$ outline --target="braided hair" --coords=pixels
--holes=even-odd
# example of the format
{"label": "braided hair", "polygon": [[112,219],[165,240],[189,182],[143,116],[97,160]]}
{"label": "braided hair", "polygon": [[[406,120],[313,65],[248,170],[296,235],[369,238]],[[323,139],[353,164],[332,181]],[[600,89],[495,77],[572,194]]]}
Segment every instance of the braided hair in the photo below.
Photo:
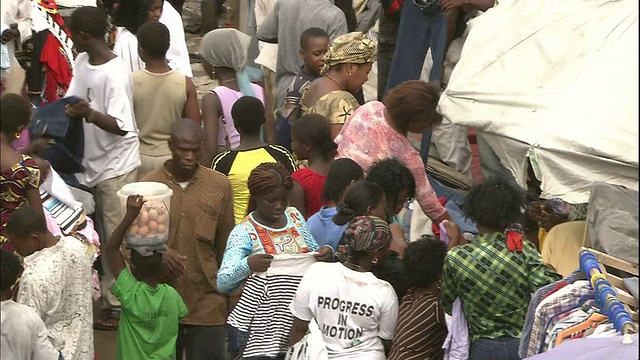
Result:
{"label": "braided hair", "polygon": [[337,152],[337,145],[333,140],[331,134],[331,126],[328,121],[324,116],[317,114],[306,114],[292,124],[291,130],[292,134],[298,141],[309,145],[314,149],[318,150],[325,160],[329,160],[334,158]]}
{"label": "braided hair", "polygon": [[281,163],[262,163],[252,170],[248,179],[247,185],[250,193],[250,197],[247,211],[247,215],[256,209],[256,204],[255,197],[268,194],[279,188],[283,189],[288,192],[293,188],[293,179],[287,169]]}

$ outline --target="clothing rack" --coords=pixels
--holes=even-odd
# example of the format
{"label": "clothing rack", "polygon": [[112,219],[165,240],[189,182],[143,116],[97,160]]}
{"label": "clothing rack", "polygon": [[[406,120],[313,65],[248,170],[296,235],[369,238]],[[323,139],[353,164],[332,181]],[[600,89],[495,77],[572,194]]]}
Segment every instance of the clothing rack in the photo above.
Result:
{"label": "clothing rack", "polygon": [[[616,330],[620,332],[626,336],[636,332],[636,325],[628,310],[618,298],[618,289],[614,289],[610,282],[605,275],[592,249],[583,248],[580,254],[580,263],[581,269],[587,276],[587,278],[594,290],[594,296],[596,303],[613,324]],[[635,275],[638,274],[636,269]]]}

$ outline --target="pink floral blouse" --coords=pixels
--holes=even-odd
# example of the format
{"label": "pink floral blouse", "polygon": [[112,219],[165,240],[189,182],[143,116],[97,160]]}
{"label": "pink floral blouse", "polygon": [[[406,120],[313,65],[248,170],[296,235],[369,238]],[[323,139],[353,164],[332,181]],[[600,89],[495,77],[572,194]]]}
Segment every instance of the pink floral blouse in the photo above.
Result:
{"label": "pink floral blouse", "polygon": [[350,158],[356,162],[367,172],[375,162],[390,158],[395,158],[402,162],[413,174],[416,184],[416,198],[424,213],[432,220],[436,219],[443,215],[446,211],[439,201],[427,177],[424,164],[418,151],[413,147],[408,138],[391,128],[384,118],[384,104],[377,101],[372,101],[358,108],[347,121],[335,141],[338,145],[337,158]]}

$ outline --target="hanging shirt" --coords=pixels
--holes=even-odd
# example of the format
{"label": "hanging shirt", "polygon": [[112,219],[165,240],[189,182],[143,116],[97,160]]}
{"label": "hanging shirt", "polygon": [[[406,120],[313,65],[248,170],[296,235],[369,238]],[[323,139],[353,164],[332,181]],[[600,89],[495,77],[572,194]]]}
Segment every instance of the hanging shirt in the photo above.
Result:
{"label": "hanging shirt", "polygon": [[266,272],[253,274],[245,283],[239,302],[229,316],[228,323],[241,331],[250,333],[249,338],[243,353],[243,357],[265,356],[274,358],[280,354],[286,353],[289,347],[289,338],[294,318],[289,308],[303,275],[316,260],[311,252],[304,254],[276,254]]}

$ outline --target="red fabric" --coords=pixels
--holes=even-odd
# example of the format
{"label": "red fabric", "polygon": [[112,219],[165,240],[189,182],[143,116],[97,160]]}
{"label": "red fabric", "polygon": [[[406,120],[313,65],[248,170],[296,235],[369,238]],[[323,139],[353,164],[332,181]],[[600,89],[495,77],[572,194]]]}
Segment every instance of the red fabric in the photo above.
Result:
{"label": "red fabric", "polygon": [[523,248],[523,242],[524,234],[518,232],[512,231],[507,231],[507,238],[506,243],[509,250],[512,251],[521,252]]}
{"label": "red fabric", "polygon": [[[69,86],[72,76],[72,70],[70,62],[73,59],[67,59],[65,52],[57,38],[49,32],[39,60],[45,65],[45,86],[43,94],[44,103],[49,103],[58,100],[64,96]],[[39,5],[47,9],[48,14],[57,24],[61,26],[70,38],[70,33],[64,25],[64,21],[57,10],[57,6],[54,0],[40,0]]]}
{"label": "red fabric", "polygon": [[292,178],[301,185],[305,192],[305,214],[307,219],[319,211],[322,206],[328,203],[322,200],[322,192],[324,184],[326,180],[326,176],[318,174],[308,168],[304,168],[296,171],[292,174]]}
{"label": "red fabric", "polygon": [[404,0],[394,0],[391,5],[388,9],[387,11],[389,15],[392,15],[396,13],[403,5]]}

